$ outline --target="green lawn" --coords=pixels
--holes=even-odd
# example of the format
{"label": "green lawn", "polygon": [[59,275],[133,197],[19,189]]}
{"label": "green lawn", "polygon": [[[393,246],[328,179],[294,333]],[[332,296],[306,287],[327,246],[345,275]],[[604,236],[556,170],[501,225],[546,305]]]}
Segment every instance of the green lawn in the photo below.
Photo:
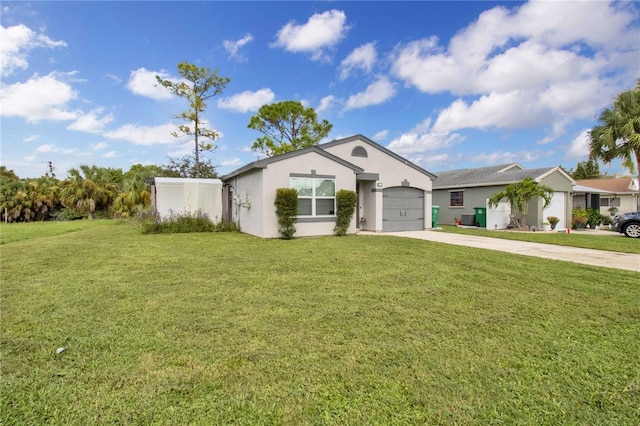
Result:
{"label": "green lawn", "polygon": [[446,232],[480,236],[551,244],[585,248],[618,252],[640,254],[640,239],[624,237],[623,235],[612,231],[610,235],[594,234],[587,231],[572,231],[571,233],[557,232],[536,232],[502,231],[496,231],[477,228],[458,227],[451,225],[439,225],[442,229],[441,232]]}
{"label": "green lawn", "polygon": [[[60,232],[26,232],[1,246],[1,424],[284,424],[396,425],[415,424],[597,424],[636,425],[640,419],[640,287],[637,273],[493,252],[488,262],[487,251],[388,236],[357,236],[268,241],[236,233],[143,235],[129,225],[95,221],[90,227]],[[9,224],[1,228],[2,235],[17,235]]]}

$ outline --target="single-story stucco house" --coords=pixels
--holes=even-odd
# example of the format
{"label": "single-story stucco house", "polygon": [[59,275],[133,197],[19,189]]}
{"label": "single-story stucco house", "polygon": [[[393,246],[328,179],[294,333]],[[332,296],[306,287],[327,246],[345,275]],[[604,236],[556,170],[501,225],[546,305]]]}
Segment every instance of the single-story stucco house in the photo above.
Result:
{"label": "single-story stucco house", "polygon": [[636,211],[640,211],[640,200],[638,197],[638,178],[626,177],[615,178],[585,179],[577,180],[573,190],[573,203],[575,208],[592,208],[599,209],[602,215],[611,215],[610,207],[614,207],[613,213],[623,213]]}
{"label": "single-story stucco house", "polygon": [[[487,201],[494,193],[504,190],[506,185],[519,182],[526,178],[533,178],[536,182],[551,187],[555,192],[550,206],[543,210],[544,201],[540,199],[531,200],[527,216],[527,225],[541,228],[548,216],[556,216],[561,220],[557,225],[557,229],[563,229],[571,223],[572,201],[570,194],[575,181],[560,167],[551,167],[531,169],[527,169],[516,163],[487,167],[439,172],[433,184],[433,204],[439,206],[439,224],[454,224],[455,220],[476,215],[476,209],[487,209]],[[487,229],[504,229],[508,223],[509,208],[508,203],[503,203],[499,208],[503,214],[492,215],[491,209],[485,212],[487,216],[486,225]]]}
{"label": "single-story stucco house", "polygon": [[377,232],[413,230],[422,230],[431,227],[432,183],[436,176],[362,135],[349,137],[253,162],[221,177],[223,184],[223,219],[236,222],[244,233],[266,238],[280,238],[278,222],[274,205],[277,188],[295,188],[298,192],[299,208],[295,236],[333,235],[336,219],[336,192],[343,189],[354,191],[358,194],[356,212],[347,233],[355,233],[358,229]]}

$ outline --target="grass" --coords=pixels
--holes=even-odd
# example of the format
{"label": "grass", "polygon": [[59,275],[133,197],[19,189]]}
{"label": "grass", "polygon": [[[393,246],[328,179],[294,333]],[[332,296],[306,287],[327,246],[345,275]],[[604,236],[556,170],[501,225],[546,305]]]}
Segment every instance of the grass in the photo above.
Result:
{"label": "grass", "polygon": [[442,232],[446,232],[522,241],[560,245],[600,250],[628,253],[640,254],[640,240],[638,239],[625,237],[621,234],[611,231],[611,235],[599,235],[591,234],[587,231],[573,231],[569,234],[562,232],[543,232],[495,231],[478,228],[473,228],[459,227],[451,225],[440,225]]}
{"label": "grass", "polygon": [[46,237],[36,233],[2,246],[1,413],[3,424],[277,424],[290,425],[369,424],[637,424],[640,419],[640,290],[637,273],[494,252],[487,262],[487,251],[401,238],[356,236],[267,241],[235,233],[142,235],[130,226],[102,224]]}
{"label": "grass", "polygon": [[9,223],[11,224],[0,223],[0,244],[5,244],[28,239],[47,237],[84,230],[96,227],[102,227],[119,223],[118,221],[110,220],[76,220],[74,221],[62,221],[58,222],[54,221],[32,222],[26,223]]}

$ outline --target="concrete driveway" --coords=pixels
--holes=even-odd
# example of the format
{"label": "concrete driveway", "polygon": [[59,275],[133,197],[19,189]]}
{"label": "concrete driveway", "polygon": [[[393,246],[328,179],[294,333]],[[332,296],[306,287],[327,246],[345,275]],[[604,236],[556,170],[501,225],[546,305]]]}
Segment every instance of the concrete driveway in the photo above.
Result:
{"label": "concrete driveway", "polygon": [[[640,272],[640,255],[580,248],[548,244],[517,241],[496,238],[475,236],[442,232],[431,230],[419,231],[392,232],[378,233],[362,231],[358,235],[381,235],[420,239],[449,244],[500,251],[535,257],[566,261],[583,264]],[[612,237],[602,236],[601,238],[624,238],[623,236],[609,233]]]}

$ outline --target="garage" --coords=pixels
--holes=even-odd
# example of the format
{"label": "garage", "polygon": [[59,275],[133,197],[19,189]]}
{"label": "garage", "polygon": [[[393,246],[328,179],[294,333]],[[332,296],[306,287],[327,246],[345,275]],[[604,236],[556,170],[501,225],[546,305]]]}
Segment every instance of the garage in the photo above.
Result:
{"label": "garage", "polygon": [[556,229],[560,230],[566,227],[565,219],[566,215],[565,213],[566,209],[565,192],[555,192],[552,197],[551,203],[543,212],[543,221],[546,222],[548,216],[554,216],[558,217],[560,221],[557,223]]}
{"label": "garage", "polygon": [[424,220],[424,191],[420,189],[405,187],[392,187],[383,190],[383,232],[412,231],[421,230],[425,229]]}

